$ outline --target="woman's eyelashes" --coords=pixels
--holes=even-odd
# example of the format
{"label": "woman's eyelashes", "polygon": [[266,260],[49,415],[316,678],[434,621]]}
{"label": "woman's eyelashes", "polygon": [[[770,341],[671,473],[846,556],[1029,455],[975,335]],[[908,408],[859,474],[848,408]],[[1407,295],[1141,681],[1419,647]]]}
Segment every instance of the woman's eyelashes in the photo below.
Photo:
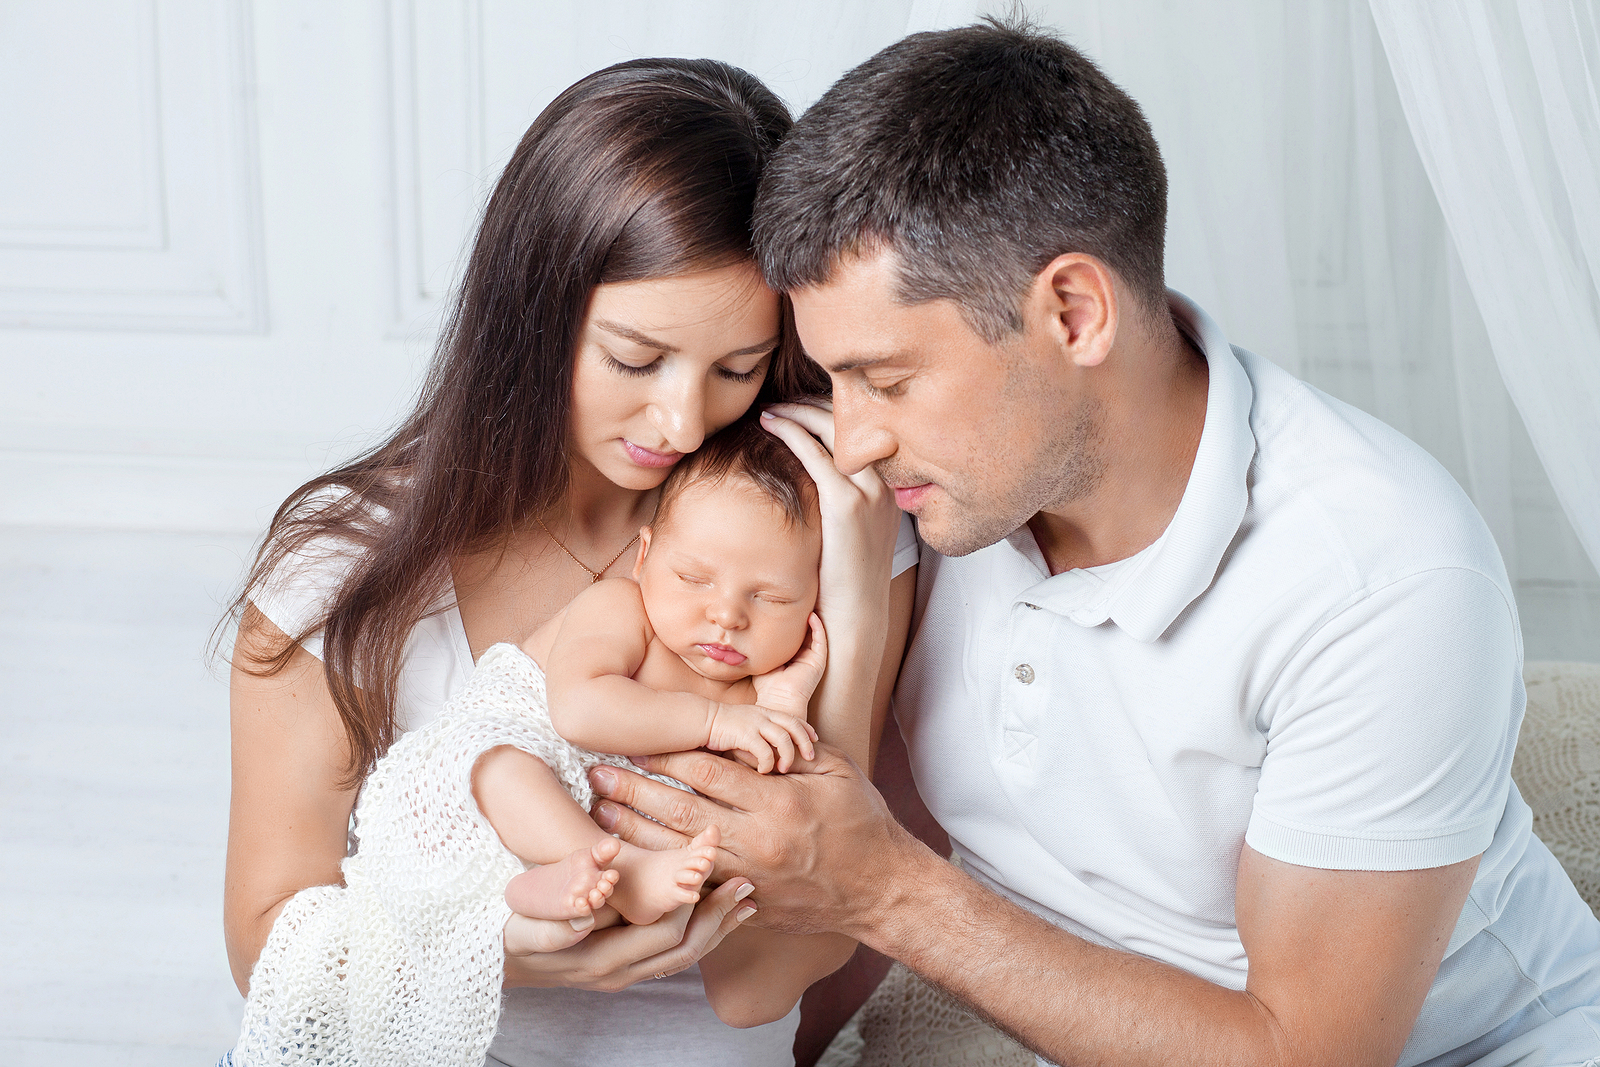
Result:
{"label": "woman's eyelashes", "polygon": [[[656,373],[663,361],[663,357],[659,356],[643,364],[635,364],[623,361],[610,353],[602,351],[608,367],[615,372],[627,377],[639,377]],[[768,358],[764,358],[746,371],[737,371],[720,364],[715,365],[715,371],[721,379],[738,384],[750,383],[758,379],[764,374],[768,364]]]}
{"label": "woman's eyelashes", "polygon": [[646,363],[638,365],[628,363],[618,359],[610,353],[602,351],[606,363],[611,370],[628,377],[637,377],[652,374],[661,362],[660,356]]}
{"label": "woman's eyelashes", "polygon": [[741,372],[725,366],[718,364],[716,368],[718,374],[726,380],[736,383],[746,383],[754,381],[763,375],[769,365],[772,353],[768,353],[746,371]]}

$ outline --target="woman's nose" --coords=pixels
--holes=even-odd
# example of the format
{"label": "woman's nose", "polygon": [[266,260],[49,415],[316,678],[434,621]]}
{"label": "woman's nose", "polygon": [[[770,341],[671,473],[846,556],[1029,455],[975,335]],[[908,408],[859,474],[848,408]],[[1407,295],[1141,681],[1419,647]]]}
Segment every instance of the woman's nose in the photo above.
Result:
{"label": "woman's nose", "polygon": [[664,382],[649,406],[649,412],[652,423],[671,449],[683,453],[693,452],[703,443],[705,435],[705,392],[703,382],[686,380]]}

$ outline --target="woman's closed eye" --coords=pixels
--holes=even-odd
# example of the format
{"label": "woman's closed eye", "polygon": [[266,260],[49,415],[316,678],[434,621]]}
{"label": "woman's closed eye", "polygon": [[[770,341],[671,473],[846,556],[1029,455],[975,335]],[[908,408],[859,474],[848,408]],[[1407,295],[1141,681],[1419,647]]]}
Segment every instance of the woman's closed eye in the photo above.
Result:
{"label": "woman's closed eye", "polygon": [[635,364],[624,362],[608,352],[604,352],[604,357],[609,368],[618,373],[630,377],[646,376],[654,373],[661,363],[661,357],[657,357],[644,364]]}
{"label": "woman's closed eye", "polygon": [[755,380],[764,374],[770,360],[770,353],[745,371],[740,371],[720,364],[716,365],[716,373],[725,380],[737,383],[747,383]]}

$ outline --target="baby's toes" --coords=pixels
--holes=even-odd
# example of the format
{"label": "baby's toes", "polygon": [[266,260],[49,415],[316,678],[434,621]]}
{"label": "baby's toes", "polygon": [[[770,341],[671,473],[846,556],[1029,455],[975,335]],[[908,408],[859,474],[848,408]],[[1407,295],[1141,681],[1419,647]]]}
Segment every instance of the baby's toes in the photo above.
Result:
{"label": "baby's toes", "polygon": [[587,900],[590,907],[597,910],[605,905],[617,885],[618,873],[614,870],[607,870],[601,874],[600,880],[589,892]]}

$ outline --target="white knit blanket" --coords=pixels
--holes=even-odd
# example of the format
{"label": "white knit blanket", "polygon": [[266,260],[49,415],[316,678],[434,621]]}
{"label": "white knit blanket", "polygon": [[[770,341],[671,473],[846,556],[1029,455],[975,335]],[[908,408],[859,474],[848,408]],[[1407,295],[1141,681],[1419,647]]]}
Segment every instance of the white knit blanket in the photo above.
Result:
{"label": "white knit blanket", "polygon": [[485,652],[462,692],[448,702],[437,721],[401,737],[365,780],[355,813],[360,848],[343,862],[344,886],[314,886],[293,896],[277,918],[253,974],[234,1064],[414,1067],[481,1064],[498,1025],[504,964],[502,930],[511,913],[502,899],[506,883],[525,868],[501,843],[471,795],[471,774],[477,758],[496,746],[513,745],[545,761],[585,811],[593,798],[586,772],[600,762],[633,769],[625,758],[581,751],[559,737],[549,722],[543,672],[519,647],[499,643]]}

